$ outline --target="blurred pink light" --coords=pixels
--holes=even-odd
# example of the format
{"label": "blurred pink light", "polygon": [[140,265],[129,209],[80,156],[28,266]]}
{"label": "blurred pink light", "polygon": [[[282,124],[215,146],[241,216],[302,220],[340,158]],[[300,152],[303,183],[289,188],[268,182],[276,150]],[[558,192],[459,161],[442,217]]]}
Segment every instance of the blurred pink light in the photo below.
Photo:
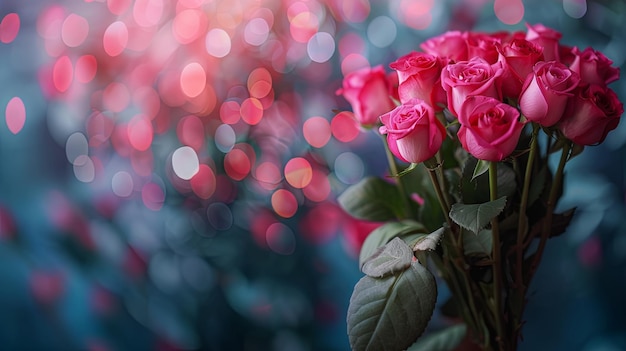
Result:
{"label": "blurred pink light", "polygon": [[295,157],[288,161],[284,168],[285,178],[288,183],[295,188],[299,188],[300,189],[306,187],[311,182],[312,176],[312,168],[309,162],[305,159],[301,157]]}
{"label": "blurred pink light", "polygon": [[5,113],[5,117],[7,125],[10,131],[14,134],[16,134],[21,131],[25,123],[26,115],[25,107],[23,101],[18,97],[13,97],[8,103],[6,107]]}
{"label": "blurred pink light", "polygon": [[523,19],[524,15],[524,6],[522,0],[495,0],[494,7],[494,11],[498,19],[502,22],[508,25],[513,25],[519,23]]}
{"label": "blurred pink light", "polygon": [[247,154],[241,149],[234,148],[224,157],[224,168],[228,176],[235,180],[241,180],[245,178],[249,173],[251,169],[251,161]]}
{"label": "blurred pink light", "polygon": [[217,184],[215,174],[213,170],[209,166],[205,164],[201,164],[197,173],[191,178],[190,183],[192,189],[195,194],[199,197],[203,199],[209,199],[215,192]]}
{"label": "blurred pink light", "polygon": [[61,37],[65,45],[69,47],[77,47],[81,45],[86,39],[89,33],[89,25],[88,20],[83,17],[73,13],[69,15],[63,22],[61,30]]}
{"label": "blurred pink light", "polygon": [[263,189],[268,190],[272,190],[276,188],[282,179],[281,175],[280,170],[273,162],[266,161],[261,163],[256,167],[255,172],[255,177],[258,182]]}
{"label": "blurred pink light", "polygon": [[317,148],[321,148],[327,144],[331,137],[331,129],[330,124],[325,118],[317,116],[318,117],[312,117],[306,120],[303,125],[303,135],[306,141],[312,146]]}
{"label": "blurred pink light", "polygon": [[114,128],[114,121],[103,113],[99,112],[95,112],[90,116],[89,116],[86,122],[86,128],[89,140],[89,147],[98,147],[104,144],[108,140],[112,133]]}
{"label": "blurred pink light", "polygon": [[133,7],[133,18],[137,24],[143,27],[147,27],[156,26],[160,22],[163,15],[164,5],[162,0],[136,0]]}
{"label": "blurred pink light", "polygon": [[241,107],[241,116],[244,121],[245,122],[250,125],[254,125],[258,124],[261,120],[263,116],[263,108],[262,104],[258,99],[254,98],[248,98],[242,102]]}
{"label": "blurred pink light", "polygon": [[397,15],[400,20],[408,26],[414,29],[421,30],[428,28],[432,22],[432,9],[434,5],[434,0],[401,0]]}
{"label": "blurred pink light", "polygon": [[272,78],[270,73],[265,67],[261,67],[254,70],[249,74],[247,82],[247,87],[251,97],[254,97],[259,99],[263,98],[269,94],[272,89]]}
{"label": "blurred pink light", "polygon": [[293,39],[297,42],[303,43],[307,43],[312,36],[317,32],[319,24],[319,19],[313,12],[305,11],[300,13],[293,17],[290,21],[290,32]]}
{"label": "blurred pink light", "polygon": [[163,189],[157,184],[153,182],[149,182],[144,185],[141,192],[144,205],[151,210],[155,211],[159,211],[162,207],[165,199],[165,193]]}
{"label": "blurred pink light", "polygon": [[341,65],[341,70],[344,76],[348,74],[361,68],[367,67],[371,66],[369,62],[363,55],[354,53],[348,55],[342,60]]}
{"label": "blurred pink light", "polygon": [[330,182],[326,173],[318,169],[314,169],[312,173],[312,177],[311,181],[307,186],[303,188],[303,192],[306,197],[310,200],[316,202],[321,202],[326,200],[330,196],[331,192],[331,187]]}
{"label": "blurred pink light", "polygon": [[359,132],[359,126],[351,112],[340,112],[332,119],[331,124],[331,130],[334,137],[338,140],[344,142],[349,142],[353,140],[358,136]]}
{"label": "blurred pink light", "polygon": [[172,28],[175,39],[182,44],[187,44],[192,42],[196,39],[206,30],[207,20],[205,15],[200,11],[193,9],[188,9],[182,11],[177,14],[173,21]]}
{"label": "blurred pink light", "polygon": [[369,0],[335,0],[337,5],[340,9],[342,15],[347,22],[358,23],[365,21],[369,15],[371,8]]}
{"label": "blurred pink light", "polygon": [[128,9],[129,8],[132,1],[133,0],[107,0],[107,7],[112,14],[117,15],[121,15],[125,13]]}
{"label": "blurred pink light", "polygon": [[119,55],[123,52],[127,45],[129,36],[128,29],[125,23],[120,21],[116,21],[108,26],[104,33],[103,40],[103,44],[105,52],[110,56],[114,57]]}
{"label": "blurred pink light", "polygon": [[205,89],[207,77],[204,69],[199,63],[195,62],[191,62],[184,67],[181,73],[180,78],[180,84],[182,92],[187,96],[191,98],[196,97],[201,94],[204,89]]}
{"label": "blurred pink light", "polygon": [[3,18],[0,22],[0,42],[7,44],[12,42],[15,39],[19,32],[21,22],[18,13],[10,13],[3,17]]}
{"label": "blurred pink light", "polygon": [[231,40],[228,34],[225,30],[218,28],[214,28],[207,33],[205,39],[205,44],[207,52],[214,57],[221,58],[229,54],[231,50]]}
{"label": "blurred pink light", "polygon": [[151,120],[154,120],[158,113],[160,109],[161,105],[161,100],[157,92],[152,87],[147,85],[144,85],[139,88],[133,91],[133,95],[132,97],[133,103],[137,105],[141,110],[143,114]]}
{"label": "blurred pink light", "polygon": [[147,177],[151,175],[153,171],[154,167],[154,156],[151,150],[141,151],[134,149],[130,149],[130,157],[131,165],[136,174],[140,176]]}
{"label": "blurred pink light", "polygon": [[142,115],[137,115],[131,119],[128,125],[127,131],[128,135],[128,139],[130,143],[136,150],[141,151],[145,151],[149,149],[152,144],[153,138],[153,130],[152,125],[146,117]]}
{"label": "blurred pink light", "polygon": [[104,108],[113,112],[120,112],[124,110],[129,105],[130,101],[130,92],[128,88],[125,84],[117,82],[111,82],[105,89],[102,96],[102,101]]}
{"label": "blurred pink light", "polygon": [[293,217],[297,211],[298,207],[297,200],[293,193],[287,190],[283,189],[278,189],[273,193],[271,197],[271,201],[272,207],[276,214],[282,217],[287,218]]}
{"label": "blurred pink light", "polygon": [[196,152],[200,151],[204,144],[205,133],[205,129],[201,119],[194,115],[189,115],[184,117],[178,122],[177,129],[177,135],[181,143],[188,146],[192,147]]}
{"label": "blurred pink light", "polygon": [[58,91],[62,93],[68,90],[72,84],[73,78],[73,67],[69,57],[67,56],[63,56],[58,59],[54,65],[52,73],[53,83],[55,87]]}
{"label": "blurred pink light", "polygon": [[223,102],[220,108],[220,118],[223,123],[228,124],[235,124],[239,121],[241,117],[240,112],[240,104],[235,101],[230,100]]}
{"label": "blurred pink light", "polygon": [[79,57],[76,62],[75,69],[75,77],[78,82],[84,83],[88,83],[94,79],[97,72],[97,59],[92,55],[88,54]]}

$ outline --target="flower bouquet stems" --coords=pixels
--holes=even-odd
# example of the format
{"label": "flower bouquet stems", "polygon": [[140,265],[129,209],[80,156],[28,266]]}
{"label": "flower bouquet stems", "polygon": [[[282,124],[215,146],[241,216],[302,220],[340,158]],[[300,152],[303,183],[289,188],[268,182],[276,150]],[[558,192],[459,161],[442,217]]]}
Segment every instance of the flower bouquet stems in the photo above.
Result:
{"label": "flower bouquet stems", "polygon": [[[355,118],[366,128],[372,128],[383,136],[390,166],[388,178],[369,177],[348,188],[338,199],[344,210],[359,219],[385,222],[367,237],[361,249],[359,264],[364,275],[355,287],[348,310],[347,325],[351,347],[356,350],[455,350],[464,340],[483,350],[515,350],[522,337],[525,308],[532,279],[540,264],[548,239],[564,232],[574,213],[574,209],[555,214],[557,203],[563,192],[564,169],[568,161],[582,151],[584,146],[601,143],[617,125],[623,112],[623,105],[608,85],[619,78],[619,70],[601,53],[590,48],[582,51],[559,44],[561,34],[541,25],[529,26],[527,32],[501,33],[449,32],[421,44],[422,52],[413,52],[392,63],[396,76],[386,74],[381,66],[359,70],[346,76],[339,91],[352,105]],[[439,303],[449,326],[421,338],[435,310],[439,287],[443,282],[450,293],[450,299]]]}

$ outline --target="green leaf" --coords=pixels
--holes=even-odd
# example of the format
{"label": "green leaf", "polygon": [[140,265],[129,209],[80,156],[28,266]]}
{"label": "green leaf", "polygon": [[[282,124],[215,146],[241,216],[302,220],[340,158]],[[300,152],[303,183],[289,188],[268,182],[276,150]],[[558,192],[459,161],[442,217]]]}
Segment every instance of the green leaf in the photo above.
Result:
{"label": "green leaf", "polygon": [[467,229],[477,234],[481,229],[485,228],[488,223],[503,210],[506,204],[506,197],[504,196],[495,200],[480,204],[464,204],[458,203],[453,205],[450,213],[450,217],[454,222]]}
{"label": "green leaf", "polygon": [[341,207],[352,216],[357,219],[373,221],[385,221],[395,219],[399,213],[402,213],[402,201],[401,196],[396,186],[376,177],[366,177],[358,183],[348,188],[338,197],[338,201]]}
{"label": "green leaf", "polygon": [[467,332],[467,328],[465,324],[458,324],[426,335],[408,348],[407,351],[452,351],[462,342]]}
{"label": "green leaf", "polygon": [[363,273],[371,277],[380,278],[406,270],[411,265],[413,254],[410,248],[402,239],[396,237],[384,246],[378,249],[370,258],[366,260],[362,268]]}
{"label": "green leaf", "polygon": [[395,275],[391,275],[381,279],[365,276],[359,280],[354,289],[349,305],[347,319],[347,328],[350,344],[353,351],[375,350],[386,351],[406,350],[424,331],[432,315],[436,303],[437,291],[436,283],[432,274],[418,262],[414,261],[407,270]]}
{"label": "green leaf", "polygon": [[464,252],[465,255],[478,254],[485,254],[491,257],[492,249],[492,234],[491,230],[482,229],[479,233],[475,235],[471,234],[463,236],[463,240]]}
{"label": "green leaf", "polygon": [[[371,232],[365,240],[361,248],[359,260],[359,267],[362,267],[366,260],[380,247],[384,245],[395,237],[402,237],[417,233],[427,233],[426,228],[421,223],[411,220],[402,220],[404,221],[390,222],[386,223]],[[405,238],[410,244],[409,238]]]}
{"label": "green leaf", "polygon": [[471,181],[474,181],[474,179],[488,171],[489,167],[490,161],[486,161],[482,160],[479,159],[477,162],[472,175]]}
{"label": "green leaf", "polygon": [[[486,171],[490,162],[478,160],[470,155],[464,164],[462,172],[462,177],[458,183],[460,186],[462,202],[467,203],[480,203],[489,201],[489,177]],[[500,161],[497,165],[498,187],[498,194],[505,196],[512,196],[517,190],[516,172],[507,164]]]}
{"label": "green leaf", "polygon": [[502,163],[498,163],[497,168],[497,176],[498,184],[497,193],[502,196],[510,196],[514,194],[517,190],[517,183],[515,171],[511,167],[507,165]]}
{"label": "green leaf", "polygon": [[435,250],[444,233],[445,229],[443,227],[419,239],[413,247],[413,251],[430,251]]}

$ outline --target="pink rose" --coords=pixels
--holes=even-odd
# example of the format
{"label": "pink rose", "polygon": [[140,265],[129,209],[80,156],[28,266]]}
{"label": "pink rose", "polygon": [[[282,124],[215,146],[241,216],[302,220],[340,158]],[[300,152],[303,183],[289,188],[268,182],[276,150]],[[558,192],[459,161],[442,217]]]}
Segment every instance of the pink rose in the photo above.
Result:
{"label": "pink rose", "polygon": [[532,25],[526,24],[527,28],[527,33],[525,39],[538,45],[543,48],[544,61],[560,61],[559,48],[559,40],[563,37],[561,33],[550,28],[546,27],[541,24]]}
{"label": "pink rose", "polygon": [[429,54],[440,57],[453,62],[464,61],[468,59],[468,51],[466,37],[465,33],[457,31],[449,31],[438,36],[429,39],[421,44],[420,47],[423,51]]}
{"label": "pink rose", "polygon": [[372,68],[366,67],[350,73],[343,78],[343,87],[336,91],[337,95],[343,95],[346,100],[351,104],[355,117],[362,126],[369,127],[375,125],[378,121],[379,116],[391,110],[396,106],[394,102],[390,97],[394,95],[393,88],[393,84],[389,79],[381,65]]}
{"label": "pink rose", "polygon": [[494,98],[483,96],[470,96],[464,101],[459,118],[461,126],[457,134],[463,148],[478,159],[489,161],[500,161],[511,154],[517,145],[524,123],[520,122],[520,115],[517,109]]}
{"label": "pink rose", "polygon": [[505,71],[503,75],[502,82],[503,95],[509,97],[518,98],[526,78],[533,70],[534,65],[543,58],[543,49],[537,45],[524,39],[517,38],[505,43],[500,49],[500,60],[503,64]]}
{"label": "pink rose", "polygon": [[613,61],[609,59],[602,53],[591,48],[587,48],[581,52],[576,46],[571,50],[574,55],[574,59],[570,66],[571,70],[579,74],[582,82],[589,84],[608,84],[619,79],[620,73],[620,68],[612,67]]}
{"label": "pink rose", "polygon": [[468,61],[464,61],[454,64],[450,64],[443,68],[441,76],[442,85],[447,94],[448,109],[457,117],[461,106],[467,96],[480,95],[489,96],[500,99],[501,92],[498,86],[496,78],[500,77],[504,71],[500,62],[493,65],[481,58],[476,57]]}
{"label": "pink rose", "polygon": [[617,127],[621,116],[624,111],[623,105],[617,96],[614,91],[604,85],[591,84],[580,89],[576,97],[573,98],[564,116],[557,126],[567,138],[580,145],[591,145],[603,142],[609,132]]}
{"label": "pink rose", "polygon": [[436,118],[434,109],[428,104],[421,100],[416,99],[412,99],[380,117],[383,124],[380,128],[380,134],[387,134],[387,142],[392,153],[402,161],[414,163],[420,163],[433,157],[439,150],[446,134],[446,130],[442,123]]}
{"label": "pink rose", "polygon": [[492,35],[481,33],[468,33],[467,35],[468,57],[480,57],[489,63],[492,64],[498,61],[498,48],[501,42],[500,34],[497,33]]}
{"label": "pink rose", "polygon": [[521,113],[529,120],[538,123],[543,126],[548,127],[557,123],[561,118],[569,99],[573,94],[574,89],[578,86],[580,79],[577,73],[573,72],[561,63],[553,61],[547,62],[542,61],[536,64],[533,69],[533,73],[529,75],[525,82],[520,96],[519,103]]}
{"label": "pink rose", "polygon": [[417,98],[426,101],[437,110],[441,110],[438,104],[445,104],[446,96],[440,83],[441,71],[444,64],[441,58],[429,54],[418,52],[413,52],[401,57],[389,66],[396,71],[399,81],[398,93],[400,102],[406,102],[413,98]]}

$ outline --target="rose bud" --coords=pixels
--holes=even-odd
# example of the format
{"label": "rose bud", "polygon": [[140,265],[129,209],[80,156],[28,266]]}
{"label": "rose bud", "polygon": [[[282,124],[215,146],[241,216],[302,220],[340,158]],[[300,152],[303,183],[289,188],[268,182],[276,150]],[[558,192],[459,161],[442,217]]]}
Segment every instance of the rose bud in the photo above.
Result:
{"label": "rose bud", "polygon": [[464,101],[459,118],[461,126],[457,134],[463,148],[478,159],[489,161],[500,161],[511,154],[517,145],[524,123],[520,121],[520,115],[517,109],[492,97],[480,96],[470,96]]}
{"label": "rose bud", "polygon": [[441,75],[442,85],[447,94],[448,109],[457,117],[461,106],[467,96],[480,95],[489,96],[500,99],[501,95],[500,89],[496,84],[498,83],[496,79],[502,75],[504,70],[500,61],[493,65],[481,58],[476,57],[468,61],[464,61],[454,64],[450,64],[444,67]]}
{"label": "rose bud", "polygon": [[379,128],[381,134],[386,134],[390,151],[402,161],[413,163],[420,163],[433,157],[439,150],[446,135],[446,130],[442,123],[437,119],[433,107],[422,100],[416,99],[411,99],[393,110],[379,117],[384,125]]}
{"label": "rose bud", "polygon": [[548,127],[557,123],[561,118],[570,97],[572,97],[574,89],[578,86],[580,79],[577,73],[573,72],[561,63],[552,61],[550,62],[540,62],[535,65],[533,69],[534,72],[528,76],[523,86],[519,101],[521,113],[529,120],[538,123],[543,126]]}
{"label": "rose bud", "polygon": [[382,66],[380,65],[372,68],[366,67],[350,73],[343,78],[343,87],[336,91],[336,95],[342,95],[351,104],[355,117],[361,125],[368,128],[374,126],[378,121],[379,116],[393,109],[396,105],[392,99],[394,86],[386,74]]}
{"label": "rose bud", "polygon": [[399,83],[398,91],[400,101],[405,102],[415,98],[426,101],[437,110],[441,110],[439,104],[445,104],[446,97],[440,82],[441,70],[444,65],[443,60],[439,57],[424,53],[418,52],[413,52],[401,57],[389,66],[397,72]]}
{"label": "rose bud", "polygon": [[559,122],[558,127],[567,138],[580,145],[592,145],[602,143],[609,132],[617,127],[624,109],[622,104],[614,91],[604,85],[599,85],[593,84],[580,89],[577,94],[571,101],[562,120]]}
{"label": "rose bud", "polygon": [[591,48],[587,48],[581,52],[576,46],[570,51],[574,54],[574,59],[570,67],[571,70],[578,73],[583,83],[592,84],[608,84],[619,79],[620,73],[620,68],[612,67],[613,61],[609,59],[602,53]]}
{"label": "rose bud", "polygon": [[517,99],[520,93],[527,76],[533,71],[533,66],[543,58],[543,49],[537,45],[524,39],[515,38],[501,46],[499,59],[502,63],[505,71],[502,77],[502,87],[503,95]]}
{"label": "rose bud", "polygon": [[563,37],[561,33],[545,26],[541,24],[532,25],[526,24],[527,28],[527,33],[525,39],[538,45],[543,48],[544,61],[560,61],[559,48],[559,40]]}
{"label": "rose bud", "polygon": [[428,39],[419,46],[424,52],[436,56],[438,56],[448,61],[456,62],[460,61],[464,61],[468,59],[468,52],[466,34],[459,31],[449,31],[438,36]]}

